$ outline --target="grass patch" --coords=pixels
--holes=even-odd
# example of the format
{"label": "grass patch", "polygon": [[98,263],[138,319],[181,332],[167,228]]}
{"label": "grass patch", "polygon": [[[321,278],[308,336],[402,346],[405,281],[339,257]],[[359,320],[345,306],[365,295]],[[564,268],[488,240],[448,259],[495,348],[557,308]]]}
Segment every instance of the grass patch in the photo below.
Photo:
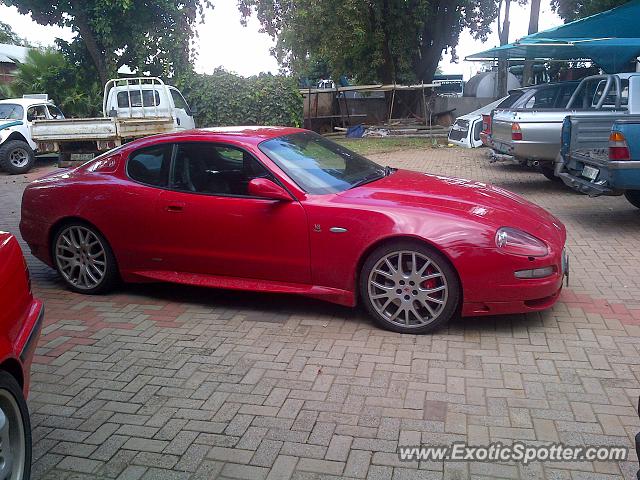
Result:
{"label": "grass patch", "polygon": [[432,140],[428,138],[418,138],[412,137],[408,138],[400,137],[375,137],[353,138],[335,138],[330,138],[343,146],[363,155],[385,153],[403,150],[416,149],[422,149],[433,148]]}

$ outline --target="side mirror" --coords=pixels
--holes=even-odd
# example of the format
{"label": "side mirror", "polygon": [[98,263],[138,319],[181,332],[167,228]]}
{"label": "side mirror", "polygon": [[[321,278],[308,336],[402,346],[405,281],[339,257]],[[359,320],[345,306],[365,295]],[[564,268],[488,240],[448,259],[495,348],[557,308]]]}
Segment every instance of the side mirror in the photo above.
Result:
{"label": "side mirror", "polygon": [[249,195],[257,197],[265,198],[282,201],[292,201],[292,198],[286,190],[272,181],[265,178],[253,178],[248,184],[248,191]]}

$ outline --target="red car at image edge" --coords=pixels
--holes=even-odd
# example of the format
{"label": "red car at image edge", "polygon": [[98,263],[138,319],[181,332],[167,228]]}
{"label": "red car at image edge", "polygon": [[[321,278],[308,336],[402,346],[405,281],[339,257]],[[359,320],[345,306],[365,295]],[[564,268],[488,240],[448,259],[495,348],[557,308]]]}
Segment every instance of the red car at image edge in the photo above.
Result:
{"label": "red car at image edge", "polygon": [[25,399],[28,395],[31,363],[42,325],[43,317],[42,303],[33,297],[29,273],[19,245],[14,236],[5,232],[0,232],[0,441],[1,447],[0,478],[17,479],[26,479],[30,477],[32,448],[29,412]]}
{"label": "red car at image edge", "polygon": [[195,130],[149,137],[128,143],[76,168],[63,170],[32,182],[24,191],[20,230],[34,255],[57,270],[71,290],[89,294],[108,292],[120,278],[126,282],[163,281],[218,288],[300,294],[348,306],[362,303],[381,326],[401,333],[422,333],[437,328],[455,315],[472,316],[538,311],[551,307],[558,298],[568,266],[565,250],[566,230],[560,221],[543,209],[510,192],[478,182],[384,167],[310,131],[281,127],[232,127]]}

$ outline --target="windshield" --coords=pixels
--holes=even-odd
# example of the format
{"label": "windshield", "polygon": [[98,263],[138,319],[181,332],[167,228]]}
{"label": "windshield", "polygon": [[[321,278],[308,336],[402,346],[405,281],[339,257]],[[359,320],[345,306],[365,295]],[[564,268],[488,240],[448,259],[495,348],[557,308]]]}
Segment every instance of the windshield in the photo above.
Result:
{"label": "windshield", "polygon": [[4,119],[21,120],[23,119],[23,109],[22,105],[5,103],[0,105],[0,119]]}
{"label": "windshield", "polygon": [[266,141],[260,144],[259,148],[291,178],[295,183],[308,193],[313,194],[323,194],[340,192],[361,184],[381,178],[385,175],[385,169],[379,165],[347,149],[312,132],[300,132]]}

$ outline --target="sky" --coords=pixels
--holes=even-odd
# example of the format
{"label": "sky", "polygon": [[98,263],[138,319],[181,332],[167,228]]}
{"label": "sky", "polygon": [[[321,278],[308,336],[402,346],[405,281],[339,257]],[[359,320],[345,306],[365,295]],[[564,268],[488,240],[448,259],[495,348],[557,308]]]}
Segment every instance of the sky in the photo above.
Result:
{"label": "sky", "polygon": [[[196,63],[196,72],[209,73],[219,66],[242,75],[247,76],[263,72],[277,73],[278,65],[274,57],[269,53],[274,44],[273,40],[265,33],[260,32],[260,25],[255,17],[250,18],[246,27],[240,25],[240,15],[234,0],[217,0],[213,10],[206,10],[204,24],[198,26],[199,38],[197,42],[198,57]],[[53,44],[55,37],[70,40],[73,36],[71,29],[40,25],[31,20],[30,16],[20,15],[15,7],[0,6],[0,19],[11,26],[17,34],[28,39],[32,43],[45,46]],[[478,63],[462,61],[465,56],[499,45],[497,34],[495,27],[484,44],[475,39],[466,31],[462,33],[457,50],[459,63],[451,63],[450,55],[445,53],[440,66],[444,73],[453,74],[463,74],[466,80],[477,72],[479,67]],[[529,14],[529,5],[521,6],[512,1],[511,12],[510,42],[527,34]],[[549,0],[542,0],[539,29],[542,30],[562,24],[560,18],[551,11]]]}

